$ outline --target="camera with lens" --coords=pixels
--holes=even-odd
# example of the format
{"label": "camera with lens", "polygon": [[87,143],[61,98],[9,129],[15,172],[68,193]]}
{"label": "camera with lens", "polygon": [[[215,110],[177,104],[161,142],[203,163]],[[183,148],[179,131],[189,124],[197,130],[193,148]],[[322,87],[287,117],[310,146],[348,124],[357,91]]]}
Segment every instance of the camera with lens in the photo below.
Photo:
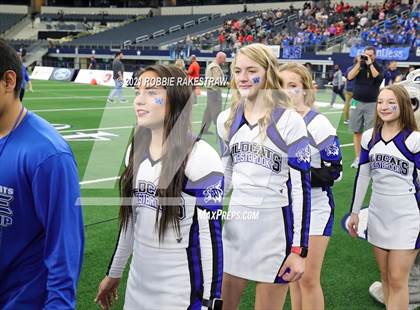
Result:
{"label": "camera with lens", "polygon": [[362,55],[360,56],[361,60],[361,61],[366,62],[368,60],[368,56],[364,55]]}

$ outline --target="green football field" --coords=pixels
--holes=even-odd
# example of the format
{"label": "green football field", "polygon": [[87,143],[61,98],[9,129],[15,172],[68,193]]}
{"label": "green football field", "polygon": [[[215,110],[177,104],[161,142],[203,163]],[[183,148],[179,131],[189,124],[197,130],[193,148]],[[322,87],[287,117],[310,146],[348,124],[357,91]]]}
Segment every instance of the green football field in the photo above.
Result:
{"label": "green football field", "polygon": [[[85,228],[85,251],[84,262],[77,293],[77,309],[99,309],[93,302],[96,294],[98,285],[104,276],[115,247],[118,231],[118,194],[117,177],[122,171],[124,156],[135,120],[132,105],[134,92],[131,88],[123,91],[129,102],[123,104],[117,103],[107,104],[106,99],[111,89],[106,87],[48,81],[35,81],[33,83],[34,93],[27,92],[24,103],[28,108],[56,126],[64,137],[68,140],[77,160],[81,182],[83,211]],[[334,196],[336,205],[334,231],[327,251],[322,274],[322,285],[324,290],[326,309],[384,309],[368,296],[368,286],[380,277],[370,245],[364,241],[350,238],[342,228],[340,223],[343,215],[349,211],[355,172],[350,166],[353,159],[352,136],[341,120],[341,108],[319,107],[337,128],[342,147],[344,172],[342,181],[334,185]],[[200,128],[201,122],[206,102],[205,96],[200,96],[198,103],[193,108],[193,128],[197,133]],[[250,283],[243,297],[240,309],[253,309],[255,292],[254,284]],[[120,297],[114,308],[122,310],[128,265],[119,290]],[[329,102],[331,95],[330,91],[320,90],[317,94],[317,102]],[[215,134],[203,137],[218,150]],[[285,309],[290,309],[290,303],[287,299]],[[209,129],[214,133],[215,127]]]}

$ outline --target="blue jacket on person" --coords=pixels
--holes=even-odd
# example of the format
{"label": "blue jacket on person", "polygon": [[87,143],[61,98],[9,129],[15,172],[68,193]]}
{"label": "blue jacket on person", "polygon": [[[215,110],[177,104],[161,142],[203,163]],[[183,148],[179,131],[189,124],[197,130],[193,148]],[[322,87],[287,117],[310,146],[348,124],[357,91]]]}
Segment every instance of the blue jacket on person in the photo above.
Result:
{"label": "blue jacket on person", "polygon": [[7,136],[0,139],[0,310],[38,309],[74,309],[76,301],[76,288],[82,265],[84,242],[84,230],[80,202],[80,193],[78,173],[76,163],[69,145],[48,122],[28,111],[19,126]]}

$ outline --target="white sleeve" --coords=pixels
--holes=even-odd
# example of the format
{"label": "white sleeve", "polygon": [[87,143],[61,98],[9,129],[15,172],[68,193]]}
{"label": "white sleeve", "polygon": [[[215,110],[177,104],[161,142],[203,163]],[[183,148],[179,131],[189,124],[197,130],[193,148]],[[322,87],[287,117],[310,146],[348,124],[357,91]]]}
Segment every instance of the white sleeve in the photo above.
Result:
{"label": "white sleeve", "polygon": [[[334,182],[339,182],[342,178],[342,156],[340,144],[339,140],[336,133],[336,130],[326,116],[320,114],[308,125],[308,131],[312,136],[316,145],[316,149],[320,154],[322,165],[321,165],[328,173]],[[315,177],[312,174],[311,177]]]}
{"label": "white sleeve", "polygon": [[311,201],[310,196],[311,189],[310,178],[310,162],[311,156],[306,127],[302,117],[295,112],[290,112],[285,128],[285,139],[288,149],[288,162],[291,180],[292,190],[293,228],[294,226],[293,241],[293,246],[308,247],[310,218]]}
{"label": "white sleeve", "polygon": [[351,212],[358,214],[363,204],[365,196],[369,186],[371,176],[371,172],[369,158],[369,143],[371,139],[372,133],[371,129],[363,133],[361,145],[361,151],[358,170],[355,179],[352,204],[351,208]]}
{"label": "white sleeve", "polygon": [[415,172],[413,176],[415,179],[412,181],[417,185],[416,192],[416,196],[418,205],[420,206],[420,185],[419,187],[420,181],[420,133],[419,131],[415,131],[410,134],[410,136],[406,139],[405,143],[408,149],[414,156],[414,166]]}
{"label": "white sleeve", "polygon": [[228,143],[225,139],[225,135],[226,131],[224,126],[225,124],[227,113],[229,113],[229,110],[223,112],[218,116],[217,121],[217,132],[220,149],[220,152],[223,166],[224,176],[224,189],[225,195],[231,191],[232,187],[232,172],[233,174],[232,158],[230,154]]}
{"label": "white sleeve", "polygon": [[132,255],[134,242],[134,225],[130,219],[127,225],[127,230],[120,229],[119,238],[112,258],[109,267],[107,274],[109,277],[116,278],[121,278],[128,260],[131,255]]}
{"label": "white sleeve", "polygon": [[[203,277],[203,298],[210,300],[221,297],[221,287],[223,271],[223,251],[221,231],[222,224],[220,215],[223,208],[223,173],[221,160],[217,152],[209,145],[201,139],[195,146],[191,154],[186,167],[186,175],[188,179],[185,189],[188,193],[196,198],[196,208],[198,224],[201,261]],[[206,161],[206,165],[202,164]]]}
{"label": "white sleeve", "polygon": [[232,176],[233,172],[232,159],[230,155],[226,156],[224,156],[222,157],[222,161],[224,172],[224,180],[225,190],[225,194],[230,192],[232,189]]}

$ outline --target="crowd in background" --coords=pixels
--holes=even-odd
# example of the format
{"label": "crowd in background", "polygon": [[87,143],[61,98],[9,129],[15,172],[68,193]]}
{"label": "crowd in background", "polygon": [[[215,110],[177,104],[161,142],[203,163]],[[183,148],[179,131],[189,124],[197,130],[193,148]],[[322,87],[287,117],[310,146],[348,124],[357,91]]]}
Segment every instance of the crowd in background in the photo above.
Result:
{"label": "crowd in background", "polygon": [[[182,46],[186,45],[190,48],[210,48],[216,46],[222,50],[230,50],[235,51],[245,45],[253,43],[261,43],[271,45],[279,45],[283,48],[287,46],[302,46],[308,48],[316,46],[325,47],[330,38],[346,35],[346,42],[352,46],[358,44],[379,47],[394,45],[403,45],[415,48],[420,46],[419,24],[420,8],[420,2],[407,4],[399,0],[388,0],[381,4],[371,4],[367,1],[364,5],[358,6],[351,5],[351,2],[331,2],[330,6],[321,8],[317,2],[312,1],[305,2],[302,8],[297,9],[292,5],[286,10],[275,9],[261,12],[251,18],[225,20],[223,26],[217,31],[210,32],[203,35],[190,38],[190,45],[186,40],[178,44]],[[283,18],[285,22],[277,27],[275,22]],[[296,14],[296,19],[288,21],[288,17]]]}

